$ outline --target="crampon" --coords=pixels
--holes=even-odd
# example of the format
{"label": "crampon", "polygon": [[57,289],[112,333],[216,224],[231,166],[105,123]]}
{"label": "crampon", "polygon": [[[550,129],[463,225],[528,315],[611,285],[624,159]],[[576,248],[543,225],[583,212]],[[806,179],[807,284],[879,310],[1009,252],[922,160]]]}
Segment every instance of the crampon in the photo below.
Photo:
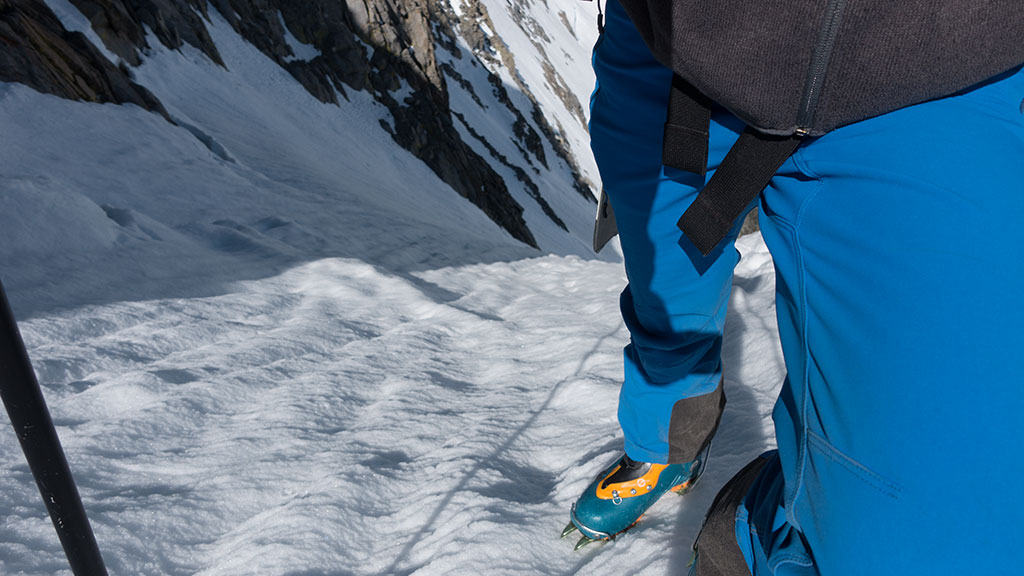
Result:
{"label": "crampon", "polygon": [[561,537],[565,538],[577,531],[582,535],[574,547],[576,551],[593,542],[610,540],[634,527],[653,503],[670,490],[683,495],[692,489],[702,474],[709,447],[706,447],[694,461],[683,464],[655,464],[635,461],[623,454],[609,467],[600,473],[572,506],[570,513],[570,521],[562,531]]}

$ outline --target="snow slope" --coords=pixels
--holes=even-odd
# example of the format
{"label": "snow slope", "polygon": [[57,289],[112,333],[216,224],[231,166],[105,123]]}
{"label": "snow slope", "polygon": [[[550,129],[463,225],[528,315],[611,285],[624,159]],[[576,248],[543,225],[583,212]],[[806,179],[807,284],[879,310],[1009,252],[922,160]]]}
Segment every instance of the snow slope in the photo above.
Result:
{"label": "snow slope", "polygon": [[[770,326],[772,293],[768,259],[757,237],[748,237],[727,330],[726,362],[739,368],[726,381],[730,402],[704,483],[691,496],[662,500],[639,528],[612,544],[573,554],[571,541],[557,539],[571,501],[621,445],[614,418],[624,331],[616,315],[616,294],[623,282],[618,265],[556,256],[440,268],[404,278],[354,259],[330,258],[298,266],[272,278],[238,282],[220,296],[109,303],[44,314],[21,325],[112,574],[663,574],[680,572],[703,513],[718,487],[742,464],[769,444],[768,405],[781,369]],[[4,491],[0,495],[0,572],[59,574],[63,558],[10,432],[1,436]]]}
{"label": "snow slope", "polygon": [[[230,71],[214,67],[194,50],[166,51],[158,43],[136,74],[165,104],[179,126],[137,108],[69,102],[16,85],[0,84],[0,270],[110,571],[114,575],[624,574],[681,573],[704,512],[718,488],[744,463],[771,444],[770,408],[783,371],[775,335],[772,264],[758,236],[745,237],[726,331],[727,408],[705,480],[690,496],[665,498],[635,531],[612,543],[574,554],[571,541],[557,539],[579,490],[622,448],[614,413],[626,334],[616,308],[625,281],[620,263],[595,259],[577,233],[592,214],[576,214],[572,235],[545,235],[544,254],[519,244],[393,142],[379,124],[389,112],[356,91],[339,107],[321,104],[215,19],[210,28]],[[1,425],[0,438],[0,574],[68,574],[57,540],[10,427]],[[523,64],[523,74],[534,82],[538,72]]]}

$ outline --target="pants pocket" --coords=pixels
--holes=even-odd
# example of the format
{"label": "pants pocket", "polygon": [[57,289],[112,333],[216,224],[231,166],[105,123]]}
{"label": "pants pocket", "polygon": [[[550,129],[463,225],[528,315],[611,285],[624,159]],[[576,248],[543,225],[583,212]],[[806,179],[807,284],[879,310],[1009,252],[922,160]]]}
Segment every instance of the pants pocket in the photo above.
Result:
{"label": "pants pocket", "polygon": [[807,463],[804,470],[803,486],[794,503],[797,519],[819,570],[823,573],[850,574],[851,567],[863,567],[863,573],[871,573],[893,560],[890,543],[899,537],[893,531],[909,514],[902,497],[902,488],[896,483],[880,475],[867,466],[839,450],[818,434],[807,430]]}

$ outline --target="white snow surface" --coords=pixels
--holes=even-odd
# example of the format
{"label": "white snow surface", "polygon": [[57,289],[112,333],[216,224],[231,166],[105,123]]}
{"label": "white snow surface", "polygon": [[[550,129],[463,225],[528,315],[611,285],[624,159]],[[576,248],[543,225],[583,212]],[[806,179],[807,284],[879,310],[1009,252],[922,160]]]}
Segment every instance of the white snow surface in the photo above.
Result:
{"label": "white snow surface", "polygon": [[[618,295],[626,282],[621,263],[587,254],[579,224],[592,218],[590,211],[573,216],[571,235],[545,230],[540,252],[515,241],[392,141],[379,124],[389,111],[355,90],[338,107],[317,102],[283,71],[238,38],[214,12],[210,30],[228,66],[220,69],[195,50],[167,51],[155,40],[137,77],[163,101],[177,125],[135,107],[76,103],[0,82],[0,272],[111,575],[260,575],[305,576],[476,574],[683,574],[705,510],[721,485],[748,460],[774,444],[770,410],[784,371],[776,335],[772,263],[759,235],[742,238],[724,351],[728,404],[705,477],[693,493],[661,499],[634,530],[612,542],[573,552],[573,539],[559,540],[571,504],[598,471],[621,451],[622,441],[615,417],[626,333],[618,314]],[[71,574],[13,431],[2,424],[0,441],[0,575]],[[537,69],[520,62],[527,82],[540,82]],[[497,27],[504,28],[497,3],[488,2]],[[570,34],[559,17],[555,43]],[[566,73],[575,90],[587,83]]]}

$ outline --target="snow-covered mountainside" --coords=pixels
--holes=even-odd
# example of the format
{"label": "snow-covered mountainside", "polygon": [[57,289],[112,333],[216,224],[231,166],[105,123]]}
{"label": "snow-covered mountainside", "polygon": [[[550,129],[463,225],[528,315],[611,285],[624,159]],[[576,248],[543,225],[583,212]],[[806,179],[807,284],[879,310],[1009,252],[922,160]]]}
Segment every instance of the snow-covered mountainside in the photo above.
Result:
{"label": "snow-covered mountainside", "polygon": [[[0,76],[32,71],[0,85],[0,271],[111,574],[122,575],[658,574],[683,573],[703,512],[727,477],[771,443],[770,406],[783,371],[775,335],[771,262],[758,235],[743,238],[726,339],[728,405],[703,484],[685,498],[665,498],[638,528],[613,543],[577,553],[557,536],[578,493],[622,445],[614,414],[626,334],[616,309],[625,278],[614,249],[596,257],[589,249],[598,175],[588,151],[585,123],[596,6],[585,2],[428,0],[424,2],[308,0],[0,0]],[[11,429],[0,424],[0,574],[69,575],[56,537]]]}
{"label": "snow-covered mountainside", "polygon": [[[515,239],[543,250],[557,250],[570,238],[585,235],[586,223],[575,216],[586,203],[593,203],[596,174],[586,144],[586,118],[578,96],[592,86],[587,59],[595,31],[594,15],[573,5],[563,6],[537,2],[350,0],[78,0],[21,0],[0,4],[0,80],[18,82],[58,96],[95,102],[133,103],[154,111],[208,143],[214,135],[230,139],[237,125],[196,114],[196,93],[203,95],[202,111],[226,106],[260,124],[291,113],[305,100],[263,98],[274,107],[255,107],[229,90],[236,77],[256,88],[264,79],[247,75],[248,57],[230,44],[242,41],[315,99],[338,107],[364,109],[367,98],[377,104],[379,128],[430,168],[451,189],[474,204]],[[328,153],[359,146],[360,134],[352,134],[348,142],[314,142]],[[193,65],[180,67],[168,75],[167,63]]]}
{"label": "snow-covered mountainside", "polygon": [[[301,70],[324,68],[325,78],[333,78],[327,56],[339,54],[341,41],[315,37],[327,54],[297,39],[283,22],[291,10],[268,9],[286,56],[274,54],[272,41],[262,50],[237,30],[244,22],[232,7],[232,25],[213,4],[188,13],[203,34],[181,34],[175,49],[168,48],[143,21],[142,50],[110,31],[129,28],[112,17],[88,8],[93,24],[70,0],[47,0],[66,31],[63,36],[94,47],[96,53],[131,73],[132,85],[159,102],[159,115],[131,107],[73,105],[37,95],[15,84],[3,85],[3,161],[0,168],[7,203],[19,196],[36,208],[41,204],[64,213],[67,223],[88,239],[41,254],[40,230],[26,230],[24,216],[11,210],[0,214],[0,253],[6,261],[66,261],[69,265],[89,267],[90,241],[111,240],[107,257],[125,260],[118,269],[124,277],[140,274],[136,249],[194,253],[182,262],[224,257],[224,242],[251,245],[254,250],[230,249],[231,260],[255,256],[261,271],[320,255],[356,256],[387,264],[405,258],[407,244],[438,240],[418,262],[403,263],[406,269],[442,263],[467,251],[481,257],[501,245],[519,254],[519,245],[535,244],[545,252],[588,256],[594,205],[589,183],[597,181],[579,101],[592,87],[588,47],[596,33],[593,14],[574,4],[550,7],[540,3],[443,4],[448,26],[432,23],[436,46],[428,69],[445,91],[439,96],[428,81],[389,60],[388,51],[347,38],[374,65],[363,63],[362,76],[330,83],[332,100],[296,79]],[[29,264],[8,270],[5,280],[13,290],[28,286],[42,298],[56,288],[46,286],[53,264],[38,269]],[[130,219],[168,228],[158,239],[131,233]],[[427,118],[447,116],[451,132],[437,131],[415,119],[425,108]],[[244,213],[220,214],[211,207],[230,196],[246,207]],[[161,283],[172,284],[187,273],[171,265]],[[399,148],[410,129],[423,141]],[[60,82],[35,82],[61,93]],[[283,208],[265,211],[263,197]],[[267,223],[284,214],[292,215],[269,229]],[[375,42],[372,32],[389,29],[382,24],[363,34]],[[81,286],[74,298],[88,296],[88,286]],[[52,305],[70,301],[53,293]],[[300,10],[294,28],[304,31]],[[333,209],[299,205],[329,203]],[[308,57],[307,68],[292,68]],[[249,0],[233,0],[236,9]]]}

